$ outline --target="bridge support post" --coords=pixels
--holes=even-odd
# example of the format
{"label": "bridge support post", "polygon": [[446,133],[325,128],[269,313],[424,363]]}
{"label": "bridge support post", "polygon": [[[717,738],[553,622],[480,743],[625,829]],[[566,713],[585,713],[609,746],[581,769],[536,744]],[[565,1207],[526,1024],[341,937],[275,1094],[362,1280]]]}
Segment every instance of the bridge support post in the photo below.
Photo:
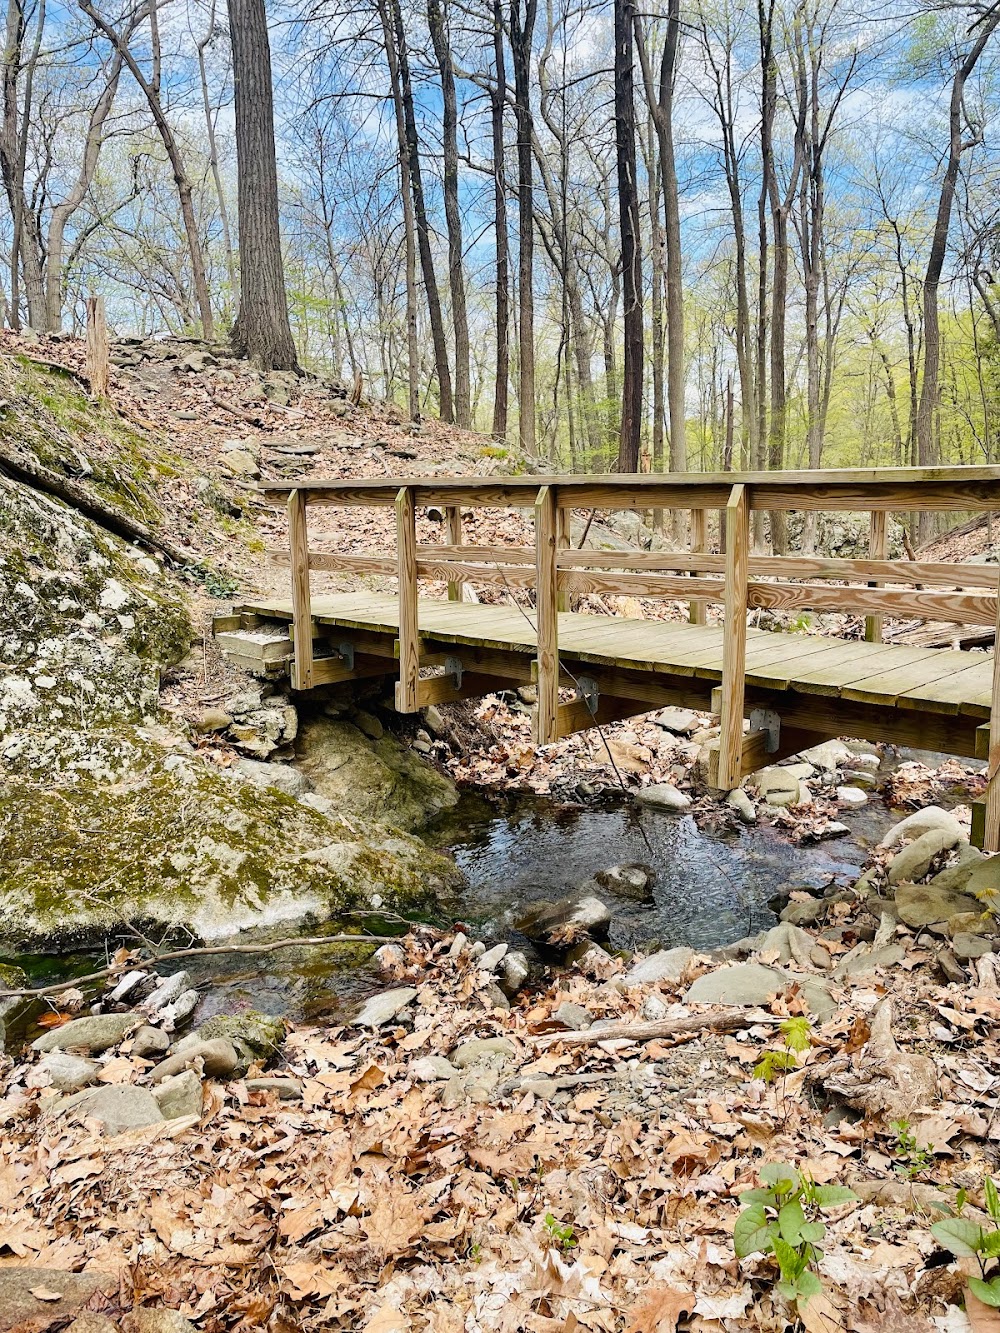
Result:
{"label": "bridge support post", "polygon": [[395,704],[398,711],[409,713],[418,711],[420,655],[418,624],[418,589],[414,491],[409,487],[401,487],[396,496],[398,601],[399,621],[399,677],[395,693]]}
{"label": "bridge support post", "polygon": [[721,693],[721,724],[718,775],[718,788],[729,790],[739,785],[742,776],[746,641],[747,635],[746,617],[749,573],[749,496],[743,483],[732,486],[726,509],[726,532],[723,653]]}
{"label": "bridge support post", "polygon": [[535,742],[539,745],[549,744],[558,739],[559,673],[558,646],[558,574],[556,558],[558,535],[558,522],[555,488],[543,485],[538,492],[534,505],[536,560],[537,698],[535,714]]}
{"label": "bridge support post", "polygon": [[291,567],[294,651],[292,678],[293,689],[310,690],[313,685],[313,626],[311,610],[310,574],[307,520],[306,512],[307,500],[305,491],[293,490],[288,499],[288,518]]}

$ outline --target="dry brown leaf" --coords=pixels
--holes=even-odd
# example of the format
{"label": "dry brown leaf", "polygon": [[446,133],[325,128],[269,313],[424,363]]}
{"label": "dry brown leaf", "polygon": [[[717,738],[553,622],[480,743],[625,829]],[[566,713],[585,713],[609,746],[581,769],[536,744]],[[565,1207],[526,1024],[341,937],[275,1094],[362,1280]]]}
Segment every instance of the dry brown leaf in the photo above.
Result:
{"label": "dry brown leaf", "polygon": [[690,1292],[665,1285],[650,1289],[641,1304],[630,1312],[626,1333],[674,1333],[681,1314],[693,1312],[696,1297]]}
{"label": "dry brown leaf", "polygon": [[63,1300],[63,1294],[42,1286],[29,1288],[29,1292],[35,1299],[46,1302],[53,1302]]}

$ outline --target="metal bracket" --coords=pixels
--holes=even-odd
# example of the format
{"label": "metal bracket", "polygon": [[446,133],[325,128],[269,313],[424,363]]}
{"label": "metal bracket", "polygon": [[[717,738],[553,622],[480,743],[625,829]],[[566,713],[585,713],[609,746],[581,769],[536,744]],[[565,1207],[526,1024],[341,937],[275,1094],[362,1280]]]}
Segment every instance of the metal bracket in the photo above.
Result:
{"label": "metal bracket", "polygon": [[445,673],[453,677],[456,689],[460,690],[462,686],[463,667],[461,659],[455,656],[446,656],[444,666]]}
{"label": "metal bracket", "polygon": [[337,645],[337,651],[339,655],[343,660],[348,670],[353,672],[355,668],[355,651],[353,643],[346,641]]}
{"label": "metal bracket", "polygon": [[767,753],[774,753],[778,750],[780,741],[780,717],[776,711],[765,708],[756,708],[751,710],[749,716],[751,733],[763,731],[767,733],[766,748]]}
{"label": "metal bracket", "polygon": [[592,717],[596,717],[598,708],[599,690],[598,683],[595,678],[585,675],[577,676],[577,694],[579,699],[583,701]]}

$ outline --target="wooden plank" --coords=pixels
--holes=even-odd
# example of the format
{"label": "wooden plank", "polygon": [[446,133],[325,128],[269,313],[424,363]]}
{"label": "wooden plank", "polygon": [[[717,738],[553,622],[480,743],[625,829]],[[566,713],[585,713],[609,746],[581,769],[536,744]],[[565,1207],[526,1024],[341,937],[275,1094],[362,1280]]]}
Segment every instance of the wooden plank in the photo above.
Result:
{"label": "wooden plank", "polygon": [[313,662],[313,686],[367,679],[382,676],[391,676],[395,674],[395,664],[387,658],[356,655],[353,669],[349,667],[347,662],[339,657],[315,658]]}
{"label": "wooden plank", "polygon": [[[887,522],[888,516],[885,511],[873,511],[870,518],[869,553],[872,560],[885,560],[888,553],[888,535]],[[883,616],[870,615],[866,619],[865,640],[872,643],[881,642],[883,635]]]}
{"label": "wooden plank", "polygon": [[559,587],[567,592],[620,594],[638,597],[668,597],[696,601],[708,601],[720,603],[724,601],[724,585],[723,580],[640,573],[621,573],[603,574],[577,570],[563,569],[558,572]]}
{"label": "wooden plank", "polygon": [[[872,703],[880,702],[889,706],[907,707],[908,703],[919,711],[958,713],[962,703],[977,692],[970,687],[979,676],[980,665],[968,662],[969,655],[947,650],[936,650],[933,657],[913,664],[890,665],[880,672],[845,686],[842,692],[844,697]],[[972,681],[967,678],[970,670],[974,673]]]}
{"label": "wooden plank", "polygon": [[[696,509],[691,511],[690,540],[691,551],[696,554],[705,554],[707,550],[707,511],[703,509]],[[689,622],[698,625],[705,625],[707,618],[707,612],[705,604],[696,600],[692,600],[689,607]]]}
{"label": "wooden plank", "polygon": [[726,790],[737,787],[742,774],[742,755],[747,629],[746,616],[748,581],[750,496],[744,484],[733,485],[726,508],[726,564],[722,674],[722,698],[718,785]]}
{"label": "wooden plank", "polygon": [[449,674],[423,678],[418,682],[417,699],[418,707],[450,703],[511,689],[516,682],[508,675],[483,674],[476,672],[463,672],[461,686],[456,686],[454,677]]}
{"label": "wooden plank", "polygon": [[419,706],[417,701],[420,651],[418,620],[418,597],[414,492],[412,488],[404,486],[398,490],[395,503],[396,517],[399,637],[399,678],[395,694],[395,703],[398,711],[406,713],[416,712]]}
{"label": "wooden plank", "polygon": [[295,489],[288,499],[288,519],[292,593],[293,624],[297,633],[297,646],[291,669],[292,686],[298,690],[307,690],[313,687],[312,668],[312,625],[306,493]]}
{"label": "wooden plank", "polygon": [[750,606],[785,611],[804,609],[853,613],[865,612],[976,624],[994,624],[997,612],[997,596],[983,593],[959,593],[852,587],[826,587],[810,584],[752,582],[749,586],[748,601]]}
{"label": "wooden plank", "polygon": [[[461,506],[455,505],[450,505],[445,507],[445,528],[449,543],[454,547],[461,547],[463,540],[462,511]],[[462,602],[464,593],[464,582],[459,578],[448,580],[448,601]],[[420,556],[420,552],[418,547],[418,563]]]}
{"label": "wooden plank", "polygon": [[736,783],[730,784],[722,780],[721,767],[721,736],[718,742],[709,742],[709,751],[707,780],[709,787],[724,790],[731,790],[742,778],[766,765],[770,758],[767,752],[767,732],[758,731],[741,734],[741,750],[739,762],[740,776]]}
{"label": "wooden plank", "polygon": [[559,678],[558,614],[556,557],[557,547],[556,490],[547,484],[538,490],[534,506],[536,557],[536,621],[538,676],[537,681],[537,703],[534,719],[536,745],[546,745],[557,739],[557,722]]}
{"label": "wooden plank", "polygon": [[417,548],[418,560],[462,560],[475,562],[480,561],[491,564],[535,566],[535,548],[524,546],[497,546],[454,543],[456,544],[419,544]]}

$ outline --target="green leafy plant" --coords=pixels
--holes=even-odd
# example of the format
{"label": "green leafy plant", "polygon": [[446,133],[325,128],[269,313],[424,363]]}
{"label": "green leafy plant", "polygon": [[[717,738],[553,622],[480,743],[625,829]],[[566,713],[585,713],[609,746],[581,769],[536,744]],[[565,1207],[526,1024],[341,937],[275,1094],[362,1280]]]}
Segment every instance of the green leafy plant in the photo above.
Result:
{"label": "green leafy plant", "polygon": [[220,600],[232,597],[239,588],[239,583],[235,578],[214,568],[206,563],[197,563],[182,567],[180,571],[182,577],[191,582],[201,584],[210,596]]}
{"label": "green leafy plant", "polygon": [[803,1016],[786,1019],[780,1025],[778,1030],[784,1040],[783,1047],[776,1049],[768,1049],[763,1052],[753,1071],[754,1077],[769,1083],[774,1082],[778,1077],[798,1067],[798,1055],[809,1048],[812,1027],[809,1019]]}
{"label": "green leafy plant", "polygon": [[806,1302],[823,1289],[815,1267],[823,1256],[819,1244],[826,1235],[826,1227],[820,1216],[821,1210],[857,1200],[857,1196],[847,1186],[819,1185],[787,1163],[767,1163],[760,1170],[762,1187],[742,1193],[740,1200],[745,1206],[737,1219],[734,1230],[734,1246],[737,1257],[744,1258],[754,1253],[773,1254],[779,1269],[778,1291],[790,1303]]}
{"label": "green leafy plant", "polygon": [[903,1119],[892,1121],[891,1127],[896,1136],[894,1151],[896,1159],[893,1163],[893,1170],[902,1177],[912,1181],[932,1167],[934,1162],[933,1147],[925,1148],[919,1146],[916,1138],[911,1132],[910,1121]]}
{"label": "green leafy plant", "polygon": [[574,1247],[578,1244],[572,1225],[560,1223],[552,1213],[546,1213],[543,1220],[546,1230],[551,1238],[565,1250]]}
{"label": "green leafy plant", "polygon": [[972,1219],[960,1215],[964,1197],[957,1213],[932,1224],[931,1233],[941,1246],[957,1257],[974,1257],[979,1264],[981,1277],[969,1277],[969,1290],[983,1303],[994,1308],[1000,1308],[1000,1266],[996,1262],[1000,1257],[1000,1195],[992,1178],[987,1176],[984,1182],[984,1193],[987,1210],[994,1225],[994,1230],[987,1230]]}

